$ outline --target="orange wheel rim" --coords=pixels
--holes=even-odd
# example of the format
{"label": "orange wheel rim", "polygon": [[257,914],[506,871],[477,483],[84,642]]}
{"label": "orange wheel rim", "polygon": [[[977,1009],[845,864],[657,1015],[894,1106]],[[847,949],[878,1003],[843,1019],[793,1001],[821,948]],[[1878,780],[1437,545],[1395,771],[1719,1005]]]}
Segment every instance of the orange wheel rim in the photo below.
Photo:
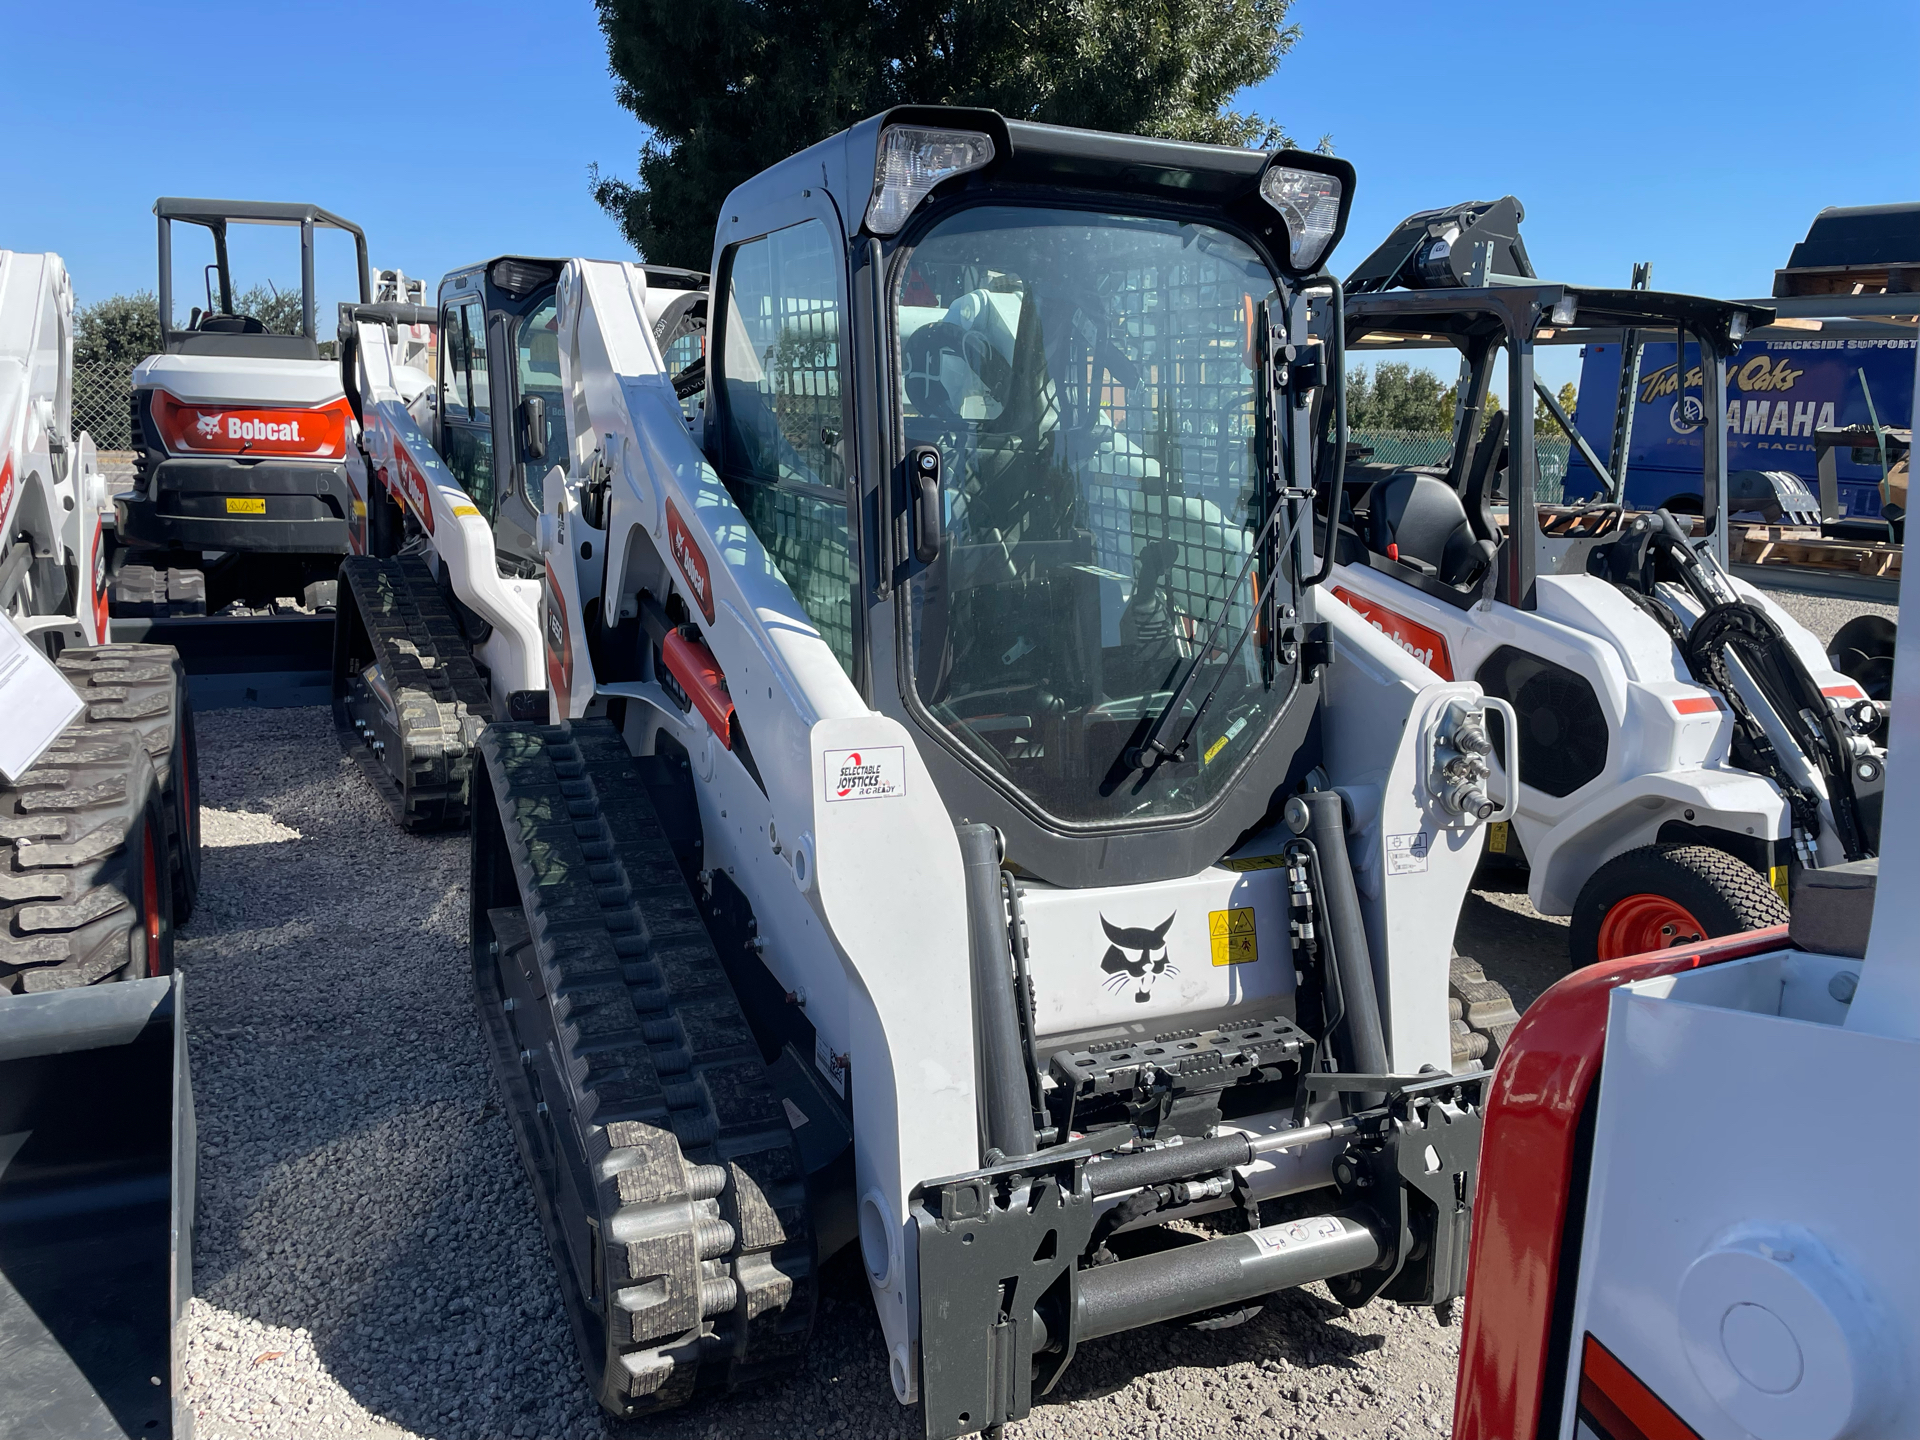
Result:
{"label": "orange wheel rim", "polygon": [[154,976],[160,975],[161,935],[161,913],[154,839],[150,824],[143,835],[143,902],[147,957],[147,975]]}
{"label": "orange wheel rim", "polygon": [[1601,923],[1597,947],[1599,960],[1608,961],[1694,943],[1707,938],[1705,927],[1680,903],[1667,896],[1648,893],[1626,896],[1609,908]]}

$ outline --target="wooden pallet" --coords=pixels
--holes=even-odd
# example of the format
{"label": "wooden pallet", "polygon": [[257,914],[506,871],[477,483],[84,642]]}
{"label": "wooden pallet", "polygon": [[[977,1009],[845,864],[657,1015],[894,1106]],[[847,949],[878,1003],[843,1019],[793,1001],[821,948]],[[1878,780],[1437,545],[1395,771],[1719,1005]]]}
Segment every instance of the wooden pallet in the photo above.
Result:
{"label": "wooden pallet", "polygon": [[1854,573],[1877,578],[1897,578],[1901,572],[1902,546],[1885,542],[1850,541],[1825,538],[1814,528],[1787,526],[1735,526],[1729,538],[1733,542],[1731,558],[1734,562],[1753,565],[1788,565]]}

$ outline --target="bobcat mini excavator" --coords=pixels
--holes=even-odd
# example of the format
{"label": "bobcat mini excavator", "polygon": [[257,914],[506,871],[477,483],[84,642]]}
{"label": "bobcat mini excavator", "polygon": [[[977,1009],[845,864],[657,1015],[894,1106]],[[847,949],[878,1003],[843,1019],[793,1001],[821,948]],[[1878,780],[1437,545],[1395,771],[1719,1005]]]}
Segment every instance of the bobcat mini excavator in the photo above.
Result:
{"label": "bobcat mini excavator", "polygon": [[72,288],[60,256],[0,251],[0,1435],[139,1437],[190,1434],[182,1393],[180,1318],[190,1290],[194,1134],[179,976],[172,972],[172,926],[191,910],[199,879],[195,752],[183,670],[170,647],[110,643],[102,522],[107,500],[90,436],[72,432]]}
{"label": "bobcat mini excavator", "polygon": [[[391,785],[452,786],[450,726],[492,718],[462,758],[471,817],[473,966],[479,1009],[591,1383],[615,1415],[642,1415],[794,1368],[809,1343],[821,1263],[852,1245],[869,1281],[895,1393],[940,1438],[1017,1420],[1099,1336],[1169,1320],[1230,1324],[1270,1293],[1324,1279],[1340,1301],[1448,1306],[1459,1292],[1477,1156],[1478,1098],[1512,1007],[1448,942],[1489,821],[1487,704],[1471,682],[1443,682],[1327,592],[1311,546],[1311,401],[1342,378],[1307,341],[1310,308],[1340,303],[1323,264],[1345,225],[1354,176],[1346,162],[1027,125],[981,109],[901,108],[867,120],[747,180],[720,212],[702,370],[662,354],[682,288],[637,265],[572,259],[549,272],[557,373],[535,407],[500,291],[532,296],[518,259],[462,274],[487,334],[488,399],[543,443],[534,565],[516,555],[461,459],[491,439],[500,491],[510,486],[498,425],[434,444],[379,374],[382,326],[358,321],[371,463],[405,504],[400,555],[345,565],[336,686],[349,730],[372,730]],[[535,592],[537,626],[503,597]]]}
{"label": "bobcat mini excavator", "polygon": [[[1496,776],[1496,793],[1516,796],[1516,814],[1490,831],[1488,866],[1524,876],[1532,903],[1546,914],[1571,915],[1570,944],[1576,966],[1780,922],[1794,871],[1858,860],[1876,849],[1885,756],[1871,740],[1879,710],[1797,621],[1726,569],[1726,364],[1744,335],[1773,319],[1756,307],[1646,290],[1603,290],[1535,279],[1519,231],[1520,205],[1513,197],[1411,216],[1347,279],[1347,346],[1378,354],[1426,345],[1459,351],[1463,375],[1452,453],[1446,465],[1349,464],[1335,538],[1333,591],[1442,677],[1471,677],[1518,712],[1522,781]],[[1702,429],[1707,526],[1697,538],[1687,517],[1625,510],[1618,485],[1534,374],[1535,347],[1613,337],[1622,332],[1680,335],[1690,362],[1673,406],[1674,426]],[[1563,504],[1536,499],[1535,393],[1608,489],[1595,500]],[[1515,404],[1482,426],[1489,391],[1503,367]]]}

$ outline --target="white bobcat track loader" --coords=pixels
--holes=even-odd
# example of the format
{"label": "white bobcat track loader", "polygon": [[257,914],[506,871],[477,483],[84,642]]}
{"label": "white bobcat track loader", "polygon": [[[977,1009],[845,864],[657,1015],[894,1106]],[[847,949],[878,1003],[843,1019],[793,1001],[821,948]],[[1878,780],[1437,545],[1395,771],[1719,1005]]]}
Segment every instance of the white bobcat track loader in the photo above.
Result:
{"label": "white bobcat track loader", "polygon": [[[334,679],[341,727],[409,824],[472,823],[473,955],[480,1012],[592,1386],[610,1412],[632,1417],[793,1368],[806,1351],[820,1263],[856,1244],[885,1336],[894,1391],[941,1437],[1022,1417],[1086,1341],[1163,1319],[1240,1317],[1266,1293],[1325,1278],[1344,1302],[1452,1303],[1474,1187],[1478,1095],[1512,1008],[1447,942],[1485,836],[1488,716],[1472,682],[1441,682],[1325,591],[1309,548],[1310,400],[1336,378],[1306,336],[1352,189],[1345,163],[1015,124],[984,110],[897,109],[777,164],[729,198],[715,243],[717,285],[640,265],[505,257],[442,282],[433,413],[382,370],[386,318],[355,313],[366,464],[399,508],[368,529],[395,549],[344,564]],[[1162,1222],[1212,1215],[1210,1241]]]}
{"label": "white bobcat track loader", "polygon": [[[348,466],[364,503],[349,539],[354,554],[341,566],[332,694],[340,737],[409,828],[434,829],[465,824],[471,750],[486,720],[545,718],[550,688],[567,697],[572,683],[552,666],[541,630],[542,484],[563,455],[568,423],[560,380],[556,294],[565,261],[509,256],[452,273],[441,282],[438,307],[419,305],[404,278],[383,273],[380,301],[340,308],[340,365],[360,436]],[[664,348],[678,357],[698,353],[704,276],[666,267],[643,267],[638,285]]]}
{"label": "white bobcat track loader", "polygon": [[173,925],[189,915],[199,881],[194,741],[179,658],[167,647],[108,643],[108,593],[101,535],[105,495],[89,436],[72,432],[72,289],[60,256],[0,251],[0,1358],[0,1434],[129,1437],[188,1435],[192,1421],[182,1402],[181,1319],[191,1285],[193,1126],[179,976],[172,974]]}
{"label": "white bobcat track loader", "polygon": [[[1452,457],[1443,467],[1361,462],[1348,466],[1334,539],[1334,591],[1441,676],[1473,679],[1518,710],[1523,781],[1497,777],[1494,792],[1514,799],[1518,813],[1491,831],[1489,869],[1524,873],[1531,902],[1545,914],[1569,916],[1576,965],[1779,922],[1793,869],[1853,860],[1873,852],[1884,764],[1869,736],[1880,718],[1857,683],[1836,671],[1816,640],[1762,593],[1726,572],[1725,363],[1744,333],[1772,319],[1756,308],[1641,290],[1598,290],[1535,280],[1518,237],[1519,203],[1509,199],[1414,216],[1350,277],[1344,339],[1357,351],[1439,344],[1461,353],[1463,381]],[[1677,329],[1702,360],[1684,404],[1704,429],[1705,534],[1697,537],[1666,513],[1630,514],[1610,495],[1571,505],[1536,501],[1534,393],[1559,410],[1532,372],[1535,345]],[[1481,428],[1489,390],[1503,361],[1515,404]],[[1586,461],[1604,480],[1608,466],[1575,435]],[[1508,522],[1493,510],[1504,486]]]}

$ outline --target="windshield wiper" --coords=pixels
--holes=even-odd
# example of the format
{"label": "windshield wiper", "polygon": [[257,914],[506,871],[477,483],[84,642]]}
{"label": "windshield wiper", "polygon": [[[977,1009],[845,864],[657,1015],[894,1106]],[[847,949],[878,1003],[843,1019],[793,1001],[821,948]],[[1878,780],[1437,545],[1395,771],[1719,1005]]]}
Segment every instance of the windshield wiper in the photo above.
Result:
{"label": "windshield wiper", "polygon": [[1164,760],[1177,760],[1185,751],[1192,733],[1221,688],[1246,639],[1254,627],[1265,599],[1252,605],[1222,665],[1221,671],[1180,729],[1179,735],[1169,742],[1167,735],[1179,722],[1178,717],[1219,632],[1231,611],[1230,598],[1239,591],[1282,515],[1290,508],[1296,508],[1296,515],[1277,550],[1280,561],[1277,569],[1283,568],[1302,516],[1311,514],[1311,492],[1288,488],[1278,491],[1275,504],[1250,548],[1246,559],[1226,594],[1229,599],[1184,668],[1167,706],[1160,711],[1133,759],[1137,768],[1148,771]]}

